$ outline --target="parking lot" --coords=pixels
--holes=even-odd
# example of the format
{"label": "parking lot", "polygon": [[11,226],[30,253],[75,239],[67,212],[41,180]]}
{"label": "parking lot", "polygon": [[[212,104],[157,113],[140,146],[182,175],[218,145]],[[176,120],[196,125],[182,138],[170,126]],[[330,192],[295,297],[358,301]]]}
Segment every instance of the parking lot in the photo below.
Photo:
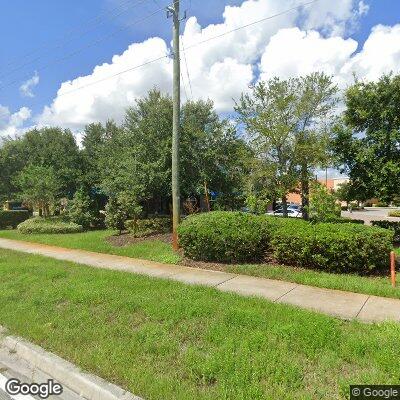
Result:
{"label": "parking lot", "polygon": [[342,211],[342,217],[354,219],[361,219],[365,221],[365,224],[370,225],[372,221],[377,220],[381,220],[400,221],[400,218],[388,217],[389,211],[400,210],[400,208],[388,207],[367,207],[363,210],[350,212],[348,211]]}

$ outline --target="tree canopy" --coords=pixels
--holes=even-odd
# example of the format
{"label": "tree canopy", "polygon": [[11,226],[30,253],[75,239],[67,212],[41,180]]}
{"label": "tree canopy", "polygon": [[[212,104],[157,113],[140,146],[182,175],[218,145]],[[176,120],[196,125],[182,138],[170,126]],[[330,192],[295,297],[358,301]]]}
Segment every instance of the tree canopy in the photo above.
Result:
{"label": "tree canopy", "polygon": [[235,109],[239,113],[239,118],[244,124],[250,137],[250,143],[255,155],[253,162],[253,173],[249,178],[260,182],[253,183],[252,186],[268,187],[272,198],[281,198],[285,209],[286,196],[300,181],[303,207],[303,217],[308,218],[309,188],[309,181],[316,167],[327,165],[329,161],[329,145],[334,108],[337,101],[336,94],[338,89],[332,82],[332,78],[322,73],[313,73],[306,76],[284,80],[273,78],[267,82],[259,82],[252,90],[251,94],[243,94]]}
{"label": "tree canopy", "polygon": [[360,192],[364,192],[365,199],[375,196],[386,202],[392,201],[395,197],[400,195],[400,96],[400,75],[385,75],[375,82],[367,82],[357,81],[345,92],[345,103],[346,107],[343,118],[343,123],[338,129],[337,136],[333,143],[333,148],[342,171],[347,173],[351,179],[358,187]]}

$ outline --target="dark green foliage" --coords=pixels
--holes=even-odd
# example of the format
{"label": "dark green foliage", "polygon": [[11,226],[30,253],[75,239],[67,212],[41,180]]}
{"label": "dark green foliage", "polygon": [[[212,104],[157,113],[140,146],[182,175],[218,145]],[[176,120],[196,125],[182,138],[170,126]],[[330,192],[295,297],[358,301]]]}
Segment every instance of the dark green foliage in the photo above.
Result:
{"label": "dark green foliage", "polygon": [[338,223],[342,224],[347,223],[351,223],[364,225],[365,221],[361,219],[342,218],[337,218],[329,221],[329,222],[334,223]]}
{"label": "dark green foliage", "polygon": [[309,210],[309,215],[310,219],[316,222],[329,222],[334,221],[340,218],[341,211],[340,207],[336,202],[335,196],[328,190],[326,186],[318,182],[313,182],[311,185],[310,201]]}
{"label": "dark green foliage", "polygon": [[30,217],[30,215],[29,211],[25,210],[17,210],[13,211],[3,210],[5,211],[0,211],[0,229],[4,229],[11,228],[15,229],[18,225],[26,220]]}
{"label": "dark green foliage", "polygon": [[47,218],[35,217],[27,220],[18,225],[18,229],[21,233],[28,234],[58,234],[75,233],[82,232],[83,228],[82,226],[69,221],[67,219],[60,217],[53,217]]}
{"label": "dark green foliage", "polygon": [[125,228],[125,222],[130,218],[134,218],[135,221],[142,210],[142,207],[137,203],[135,194],[128,192],[121,192],[116,196],[110,198],[108,203],[106,207],[106,215],[105,222],[108,228],[118,230],[120,235]]}
{"label": "dark green foliage", "polygon": [[313,224],[300,219],[274,217],[262,215],[258,216],[236,212],[213,212],[202,214],[194,215],[183,221],[179,229],[179,240],[186,256],[199,260],[228,262],[235,261],[249,261],[262,259],[267,253],[280,263],[308,268],[321,269],[329,271],[346,273],[351,272],[365,273],[387,267],[389,253],[392,247],[393,233],[387,230],[364,226],[357,223],[321,223]]}
{"label": "dark green foliage", "polygon": [[71,221],[77,224],[82,226],[86,230],[92,228],[101,227],[104,223],[104,219],[97,208],[95,202],[91,198],[87,191],[82,188],[75,193],[73,200],[68,203],[67,214]]}
{"label": "dark green foliage", "polygon": [[392,230],[394,233],[394,239],[396,242],[400,242],[400,222],[394,221],[383,220],[381,221],[371,221],[371,224],[374,226],[386,229]]}
{"label": "dark green foliage", "polygon": [[125,228],[136,237],[140,237],[152,235],[152,234],[167,233],[171,232],[172,228],[172,221],[169,215],[164,217],[158,217],[143,219],[131,220],[125,221]]}
{"label": "dark green foliage", "polygon": [[67,197],[74,192],[82,174],[81,169],[81,157],[74,136],[71,131],[50,127],[52,128],[34,129],[27,132],[22,136],[15,139],[7,139],[2,145],[0,149],[0,196],[5,196],[9,198],[16,198],[19,192],[19,188],[15,179],[23,169],[30,165],[46,168],[50,168],[54,171],[60,197]]}
{"label": "dark green foliage", "polygon": [[353,224],[341,224],[323,223],[314,225],[301,223],[293,220],[282,225],[273,233],[272,246],[274,256],[278,262],[301,267],[321,269],[328,271],[346,273],[350,272],[365,273],[386,268],[388,264],[388,255],[392,248],[393,233],[387,230]]}
{"label": "dark green foliage", "polygon": [[400,109],[398,105],[400,101],[400,75],[383,75],[379,80],[370,82],[358,81],[346,90],[345,96],[346,110],[344,114],[344,126],[338,129],[333,147],[337,157],[338,164],[344,172],[348,174],[356,190],[358,200],[366,200],[372,197],[376,197],[388,204],[400,194],[400,188],[399,184],[400,178]]}
{"label": "dark green foliage", "polygon": [[56,172],[53,167],[48,167],[40,165],[33,165],[33,164],[25,167],[19,174],[16,179],[17,184],[20,189],[20,196],[26,203],[43,211],[43,215],[46,217],[50,216],[51,210],[56,204],[60,195],[61,185],[57,177]]}
{"label": "dark green foliage", "polygon": [[209,261],[233,262],[259,260],[263,258],[268,245],[268,237],[267,226],[262,219],[252,214],[237,212],[214,211],[214,212],[193,215],[185,219],[181,224],[179,228],[179,242],[183,249],[186,256],[195,259]]}

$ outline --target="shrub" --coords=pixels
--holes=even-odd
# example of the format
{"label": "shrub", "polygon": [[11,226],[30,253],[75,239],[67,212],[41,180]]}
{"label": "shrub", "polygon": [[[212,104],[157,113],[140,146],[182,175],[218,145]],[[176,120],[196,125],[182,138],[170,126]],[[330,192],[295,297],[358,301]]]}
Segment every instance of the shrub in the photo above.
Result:
{"label": "shrub", "polygon": [[388,214],[389,217],[400,217],[400,210],[393,210],[395,211],[390,211]]}
{"label": "shrub", "polygon": [[29,219],[30,215],[29,211],[25,210],[19,210],[11,211],[13,210],[8,211],[4,210],[5,211],[0,211],[0,229],[6,229],[11,228],[15,229],[18,225],[28,219]]}
{"label": "shrub", "polygon": [[119,231],[120,235],[125,228],[125,223],[130,217],[134,217],[135,221],[142,210],[142,208],[134,195],[128,192],[121,192],[116,196],[110,198],[106,206],[106,215],[105,222],[108,228],[115,229]]}
{"label": "shrub", "polygon": [[278,262],[286,264],[309,268],[322,269],[334,272],[353,272],[364,273],[379,269],[386,268],[388,263],[388,255],[392,247],[393,233],[387,230],[353,224],[334,224],[330,223],[310,224],[298,224],[296,220],[282,225],[274,232],[272,242],[273,254]]}
{"label": "shrub", "polygon": [[328,190],[324,185],[318,182],[313,182],[311,189],[310,196],[309,214],[311,219],[318,222],[330,222],[331,220],[335,220],[340,217],[341,213],[340,205],[337,204],[335,196],[331,193]]}
{"label": "shrub", "polygon": [[104,226],[104,219],[101,215],[94,202],[91,198],[89,194],[85,190],[81,188],[75,192],[73,199],[68,204],[67,210],[67,214],[70,220],[78,225],[82,225],[85,230],[90,228],[94,228]]}
{"label": "shrub", "polygon": [[262,259],[268,245],[268,227],[263,218],[247,213],[235,212],[215,211],[190,216],[183,221],[178,230],[179,238],[179,242],[186,256],[197,260],[227,262],[239,262],[257,260]]}
{"label": "shrub", "polygon": [[399,242],[400,242],[400,222],[394,221],[383,220],[381,221],[370,221],[373,226],[379,227],[384,229],[388,229],[394,232],[394,241]]}
{"label": "shrub", "polygon": [[76,233],[84,231],[82,226],[69,221],[61,217],[51,217],[47,218],[37,217],[26,220],[18,225],[18,229],[21,233],[26,234],[55,234]]}
{"label": "shrub", "polygon": [[365,221],[361,219],[342,218],[341,218],[337,218],[328,222],[335,223],[351,223],[364,225]]}
{"label": "shrub", "polygon": [[158,217],[143,219],[133,220],[129,220],[125,222],[125,228],[136,237],[140,237],[147,236],[154,234],[163,233],[167,233],[171,232],[172,228],[172,219],[168,216],[164,216],[162,217]]}

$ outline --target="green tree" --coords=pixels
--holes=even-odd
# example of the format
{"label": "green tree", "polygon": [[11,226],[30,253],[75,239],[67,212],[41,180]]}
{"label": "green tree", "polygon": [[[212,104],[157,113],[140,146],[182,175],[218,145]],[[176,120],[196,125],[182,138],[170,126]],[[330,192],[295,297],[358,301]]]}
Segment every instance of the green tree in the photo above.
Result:
{"label": "green tree", "polygon": [[[171,195],[171,143],[172,121],[172,101],[170,97],[161,93],[157,90],[151,90],[145,98],[138,99],[135,105],[127,110],[124,123],[115,133],[104,140],[100,156],[101,187],[109,197],[127,190],[137,195],[137,202],[146,206],[147,200],[152,199],[152,203],[158,203],[168,207],[167,201]],[[211,101],[197,101],[184,104],[182,108],[181,129],[181,147],[182,197],[217,192],[228,204],[230,195],[241,190],[240,180],[243,166],[242,160],[246,150],[245,143],[236,137],[236,132],[228,121],[221,120],[214,109]]]}
{"label": "green tree", "polygon": [[15,184],[15,178],[26,166],[31,165],[47,167],[53,170],[56,177],[60,185],[60,196],[65,197],[71,197],[80,183],[82,175],[82,167],[81,156],[73,134],[68,130],[63,130],[59,128],[45,128],[30,130],[20,137],[5,140],[0,149],[0,174],[1,178],[0,185],[1,196],[10,198],[18,198],[18,188]]}
{"label": "green tree", "polygon": [[123,134],[118,136],[118,140],[123,137],[123,146],[130,147],[124,154],[125,162],[129,164],[132,173],[136,176],[135,181],[140,181],[147,194],[146,198],[160,199],[165,196],[169,196],[171,192],[171,157],[172,125],[172,101],[170,97],[162,94],[157,90],[151,90],[146,97],[137,100],[135,105],[127,110],[123,127]]}
{"label": "green tree", "polygon": [[383,75],[377,82],[367,82],[357,81],[347,89],[345,96],[346,109],[344,113],[344,126],[340,126],[337,130],[333,146],[338,162],[343,172],[346,172],[364,193],[366,198],[375,196],[388,203],[400,194],[400,109],[398,105],[400,101],[400,75]]}
{"label": "green tree", "polygon": [[24,155],[22,141],[9,138],[5,138],[1,144],[0,151],[0,199],[1,201],[17,199],[19,190],[17,183],[15,178],[27,164],[26,158]]}
{"label": "green tree", "polygon": [[297,121],[296,109],[298,101],[297,95],[298,83],[297,79],[282,80],[275,78],[265,82],[261,82],[254,86],[251,94],[243,94],[235,109],[239,116],[239,120],[243,122],[250,137],[249,142],[255,156],[251,166],[250,182],[247,184],[250,188],[250,197],[265,197],[265,190],[271,199],[278,198],[282,200],[284,215],[287,215],[287,195],[297,185],[296,162],[295,156],[296,142],[295,130]]}
{"label": "green tree", "polygon": [[350,182],[346,182],[348,183],[343,183],[339,185],[338,189],[336,190],[335,195],[338,200],[342,202],[346,202],[347,207],[351,201],[355,200],[354,194],[352,191],[352,186]]}
{"label": "green tree", "polygon": [[311,219],[316,222],[327,222],[332,221],[340,217],[341,213],[341,207],[337,204],[335,195],[328,190],[325,185],[322,184],[317,181],[313,181],[311,185],[310,201],[309,206],[309,214]]}
{"label": "green tree", "polygon": [[237,137],[236,130],[227,120],[221,119],[215,111],[212,101],[189,101],[182,108],[181,170],[181,176],[182,192],[188,196],[195,194],[204,194],[207,201],[211,191],[218,193],[218,204],[219,208],[229,207],[232,203],[232,198],[242,191],[242,179],[249,151],[244,141]]}
{"label": "green tree", "polygon": [[75,222],[77,224],[82,226],[85,230],[94,227],[102,226],[103,219],[99,211],[100,211],[96,202],[90,195],[89,191],[83,186],[75,192],[73,199],[68,202],[67,210],[67,214],[71,221]]}
{"label": "green tree", "polygon": [[103,147],[106,135],[105,132],[105,127],[100,123],[92,123],[85,127],[82,137],[82,149],[81,153],[85,172],[84,180],[86,185],[89,187],[99,187],[101,179],[100,161],[103,151]]}
{"label": "green tree", "polygon": [[320,166],[326,167],[332,162],[329,149],[332,136],[332,127],[335,120],[334,115],[335,108],[338,100],[337,95],[338,88],[332,82],[332,78],[322,73],[317,72],[297,79],[298,87],[298,101],[295,110],[297,120],[295,129],[296,143],[296,160],[300,173],[303,218],[308,220],[309,200],[309,183],[316,168]]}
{"label": "green tree", "polygon": [[16,184],[20,189],[20,193],[23,201],[34,207],[36,207],[42,212],[44,217],[50,216],[52,207],[60,197],[61,184],[53,168],[52,167],[48,167],[33,165],[29,165],[22,170],[16,179]]}
{"label": "green tree", "polygon": [[258,177],[267,184],[268,191],[276,198],[281,198],[286,213],[286,196],[300,181],[303,210],[303,217],[308,220],[309,190],[309,182],[315,169],[321,165],[328,165],[331,121],[333,120],[333,111],[337,101],[336,94],[338,89],[332,83],[331,78],[322,73],[314,73],[304,77],[282,80],[276,77],[266,82],[260,82],[253,88],[252,93],[243,95],[235,107],[250,136],[250,143],[255,155],[253,170]]}
{"label": "green tree", "polygon": [[136,222],[142,210],[141,205],[137,201],[137,197],[131,192],[125,191],[127,192],[121,192],[114,196],[111,196],[108,203],[106,207],[106,218],[105,220],[107,227],[118,230],[120,235],[125,228],[125,223],[128,219],[132,218]]}

